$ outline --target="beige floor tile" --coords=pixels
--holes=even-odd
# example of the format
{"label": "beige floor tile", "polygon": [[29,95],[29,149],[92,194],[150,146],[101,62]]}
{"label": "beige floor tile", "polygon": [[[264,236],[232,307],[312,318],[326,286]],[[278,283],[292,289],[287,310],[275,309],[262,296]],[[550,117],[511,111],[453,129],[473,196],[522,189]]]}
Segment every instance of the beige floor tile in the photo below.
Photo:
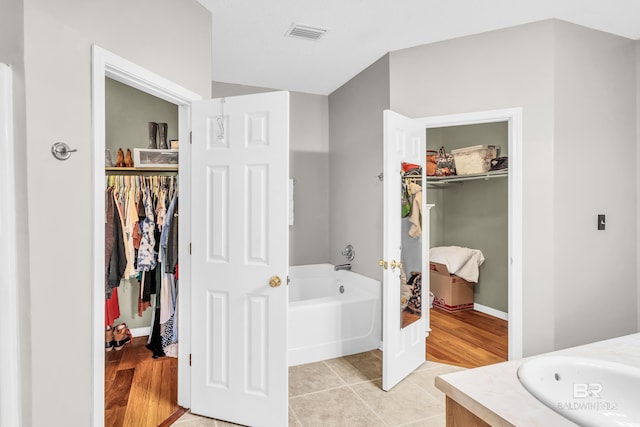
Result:
{"label": "beige floor tile", "polygon": [[372,410],[389,425],[394,426],[444,414],[445,410],[444,401],[440,401],[424,391],[422,388],[410,381],[404,380],[397,385],[391,390],[387,392],[383,391],[381,387],[381,381],[376,381],[351,385],[350,388],[353,389]]}
{"label": "beige floor tile", "polygon": [[336,389],[292,398],[288,402],[303,427],[367,427],[384,426],[384,424],[362,401],[348,386]]}
{"label": "beige floor tile", "polygon": [[289,397],[293,397],[334,388],[346,385],[335,372],[322,362],[308,364],[295,366],[289,368]]}
{"label": "beige floor tile", "polygon": [[423,364],[419,366],[416,370],[421,370],[430,369],[438,367],[448,367],[453,365],[449,365],[437,362],[426,360]]}
{"label": "beige floor tile", "polygon": [[381,353],[377,350],[373,351],[325,361],[328,366],[339,375],[340,378],[348,384],[352,384],[360,382],[373,380],[381,378],[382,374],[382,366]]}
{"label": "beige floor tile", "polygon": [[178,427],[204,426],[215,426],[215,420],[197,415],[190,413],[192,412],[187,412],[181,417],[172,425],[176,425]]}
{"label": "beige floor tile", "polygon": [[193,414],[189,411],[182,415],[173,425],[187,421],[188,421],[200,418],[202,418],[198,416]]}
{"label": "beige floor tile", "polygon": [[288,414],[288,426],[291,427],[302,427],[302,425],[298,420],[291,406],[289,406]]}
{"label": "beige floor tile", "polygon": [[221,420],[217,420],[192,414],[191,412],[187,412],[180,418],[176,422],[171,425],[178,427],[223,427],[240,426],[242,425],[226,422]]}
{"label": "beige floor tile", "polygon": [[185,419],[184,416],[177,420],[173,425],[177,427],[215,427],[219,424],[216,424],[216,420],[208,418],[196,416],[195,415],[191,415]]}
{"label": "beige floor tile", "polygon": [[215,427],[246,427],[239,424],[236,424],[220,420],[215,420]]}
{"label": "beige floor tile", "polygon": [[403,427],[446,427],[446,415],[437,415],[439,416],[431,417],[426,419],[420,420],[407,424],[403,425]]}
{"label": "beige floor tile", "polygon": [[438,400],[443,402],[445,396],[443,392],[436,388],[435,383],[435,379],[437,376],[452,372],[455,372],[464,369],[447,365],[441,365],[443,366],[438,366],[427,369],[418,370],[414,372],[407,377],[408,380],[416,384],[426,391],[432,396],[436,397]]}
{"label": "beige floor tile", "polygon": [[369,353],[379,358],[380,359],[382,359],[382,351],[379,349],[374,349],[376,350],[371,350]]}
{"label": "beige floor tile", "polygon": [[[464,369],[435,362],[427,361],[405,380],[388,392],[382,391],[380,378],[382,373],[382,354],[378,349],[365,353],[289,368],[289,427],[367,426],[400,425],[412,427],[445,427],[444,394],[434,387],[435,376]],[[193,415],[189,411],[173,424],[179,427],[229,427],[238,425]],[[346,388],[345,383],[352,385]]]}
{"label": "beige floor tile", "polygon": [[442,364],[434,362],[429,362],[432,364],[419,370],[424,371],[428,370],[431,371],[439,371],[438,375],[441,375],[447,373],[462,371],[468,369],[466,368],[460,367],[452,365]]}

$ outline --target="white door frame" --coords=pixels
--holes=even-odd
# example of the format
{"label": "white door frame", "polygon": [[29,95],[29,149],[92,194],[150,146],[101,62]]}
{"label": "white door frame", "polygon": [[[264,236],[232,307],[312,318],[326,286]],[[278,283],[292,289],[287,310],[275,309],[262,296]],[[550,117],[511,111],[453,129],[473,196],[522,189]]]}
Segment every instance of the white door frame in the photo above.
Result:
{"label": "white door frame", "polygon": [[0,353],[0,420],[0,425],[21,426],[22,418],[20,346],[19,335],[17,255],[14,150],[12,69],[7,65],[0,62],[0,201],[0,266],[3,276],[3,282],[0,286],[0,299],[4,307],[0,311],[0,339],[3,349]]}
{"label": "white door frame", "polygon": [[522,108],[510,108],[449,115],[428,117],[415,119],[427,128],[434,128],[507,121],[508,125],[508,151],[509,163],[508,186],[508,254],[509,261],[508,270],[508,359],[512,360],[521,358],[523,353],[523,285],[522,262],[522,219],[523,213],[522,196],[523,192],[522,169]]}
{"label": "white door frame", "polygon": [[[180,153],[179,159],[180,205],[181,219],[179,225],[179,260],[189,260],[188,246],[191,227],[190,220],[190,149],[189,140],[191,103],[203,98],[201,96],[104,49],[94,45],[92,51],[92,75],[93,197],[93,231],[92,235],[93,247],[93,317],[92,321],[93,343],[92,426],[99,427],[104,425],[104,301],[104,200],[105,178],[105,78],[110,78],[177,105],[179,113],[179,127]],[[185,407],[190,407],[190,381],[189,368],[190,338],[190,287],[181,285],[178,309],[178,325],[180,339],[178,369],[178,405]],[[190,263],[182,261],[180,265],[180,284],[190,284]]]}

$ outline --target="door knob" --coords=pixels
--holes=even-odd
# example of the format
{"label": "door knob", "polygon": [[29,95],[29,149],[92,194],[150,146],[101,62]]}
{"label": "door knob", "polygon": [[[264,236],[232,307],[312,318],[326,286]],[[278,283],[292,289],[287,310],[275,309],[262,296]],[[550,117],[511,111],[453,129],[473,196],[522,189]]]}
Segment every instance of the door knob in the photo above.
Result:
{"label": "door knob", "polygon": [[269,285],[273,288],[278,287],[282,284],[281,279],[277,276],[272,276],[269,281]]}
{"label": "door knob", "polygon": [[392,269],[399,268],[403,267],[402,266],[402,262],[397,262],[394,260],[393,259],[390,265]]}
{"label": "door knob", "polygon": [[383,269],[388,269],[388,263],[385,261],[381,259],[380,259],[378,263],[379,266],[385,268]]}

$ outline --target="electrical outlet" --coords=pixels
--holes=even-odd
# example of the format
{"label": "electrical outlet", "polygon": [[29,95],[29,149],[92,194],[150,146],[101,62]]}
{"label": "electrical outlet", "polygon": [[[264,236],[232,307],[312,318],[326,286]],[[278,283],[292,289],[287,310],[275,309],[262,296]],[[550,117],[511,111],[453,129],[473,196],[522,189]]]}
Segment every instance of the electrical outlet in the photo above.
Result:
{"label": "electrical outlet", "polygon": [[599,214],[598,217],[598,222],[597,229],[600,230],[605,230],[605,220],[606,222],[605,215],[603,214]]}

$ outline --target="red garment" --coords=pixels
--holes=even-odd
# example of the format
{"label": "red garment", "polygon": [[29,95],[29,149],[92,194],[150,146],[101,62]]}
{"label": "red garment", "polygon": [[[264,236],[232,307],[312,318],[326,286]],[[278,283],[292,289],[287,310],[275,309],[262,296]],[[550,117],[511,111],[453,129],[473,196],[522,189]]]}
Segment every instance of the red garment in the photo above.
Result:
{"label": "red garment", "polygon": [[105,327],[111,325],[120,317],[120,313],[118,295],[118,289],[117,287],[112,290],[111,299],[105,299]]}
{"label": "red garment", "polygon": [[139,295],[138,302],[138,316],[141,317],[143,316],[143,312],[149,307],[151,307],[151,303],[147,301],[143,301],[141,297]]}

